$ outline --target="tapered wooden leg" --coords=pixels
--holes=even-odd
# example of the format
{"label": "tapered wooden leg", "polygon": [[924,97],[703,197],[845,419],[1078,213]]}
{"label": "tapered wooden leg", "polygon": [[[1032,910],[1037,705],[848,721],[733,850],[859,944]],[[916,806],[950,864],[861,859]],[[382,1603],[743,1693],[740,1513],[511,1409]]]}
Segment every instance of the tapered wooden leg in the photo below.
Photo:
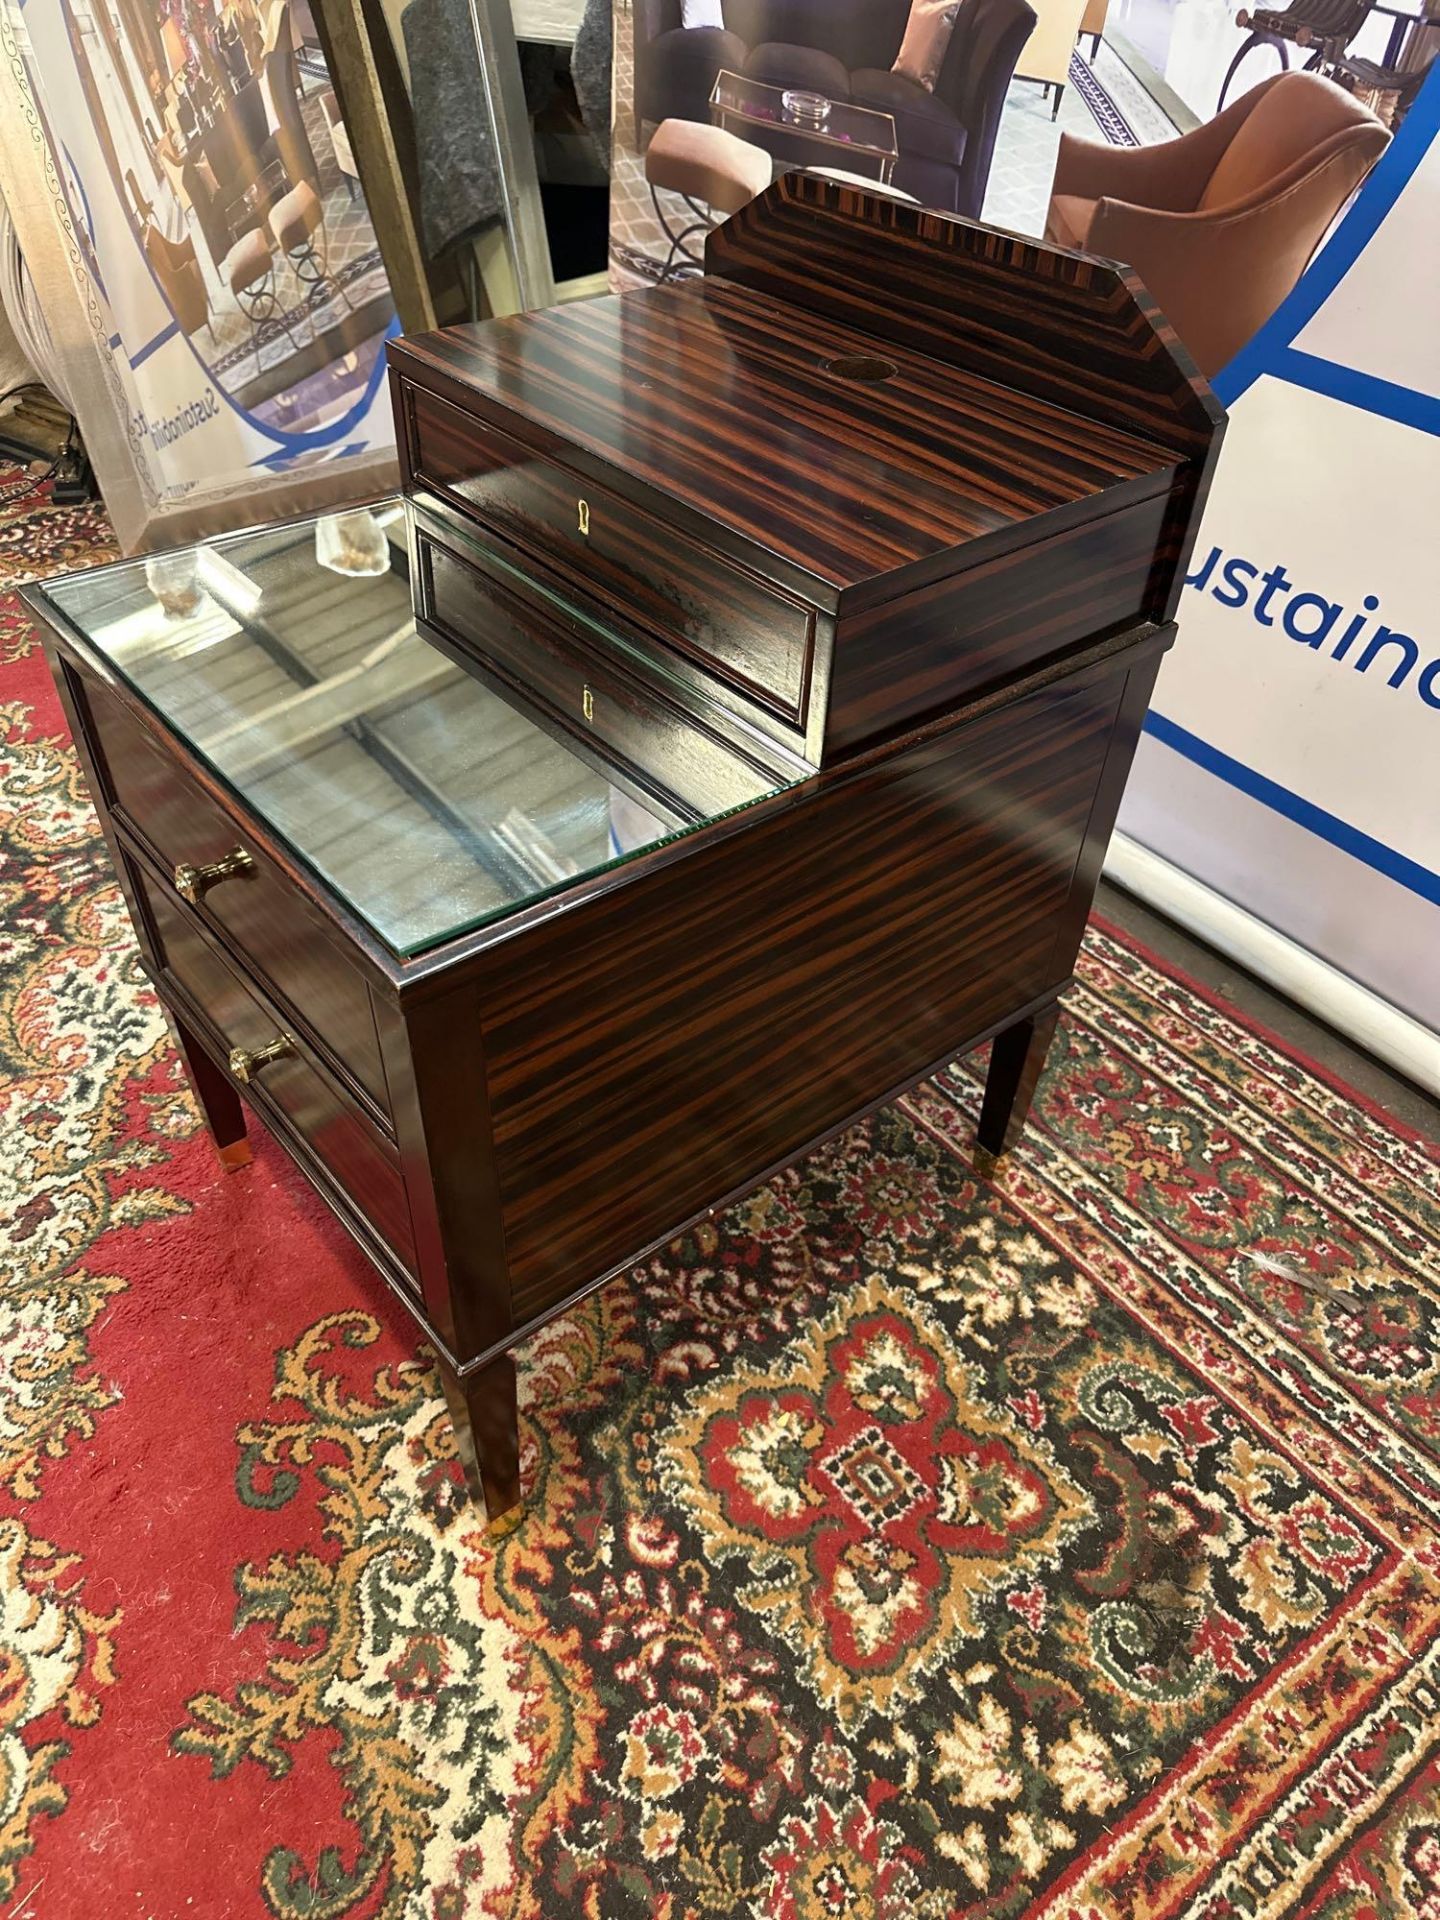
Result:
{"label": "tapered wooden leg", "polygon": [[999,1157],[1013,1146],[1022,1131],[1058,1019],[1059,1003],[1053,1003],[1004,1030],[995,1037],[985,1088],[975,1154],[975,1169],[985,1178],[991,1174]]}
{"label": "tapered wooden leg", "polygon": [[523,1517],[519,1473],[519,1453],[515,1366],[509,1354],[497,1358],[483,1369],[462,1379],[442,1360],[439,1369],[471,1498],[484,1512],[490,1537],[500,1538],[514,1530]]}
{"label": "tapered wooden leg", "polygon": [[170,1013],[171,1024],[194,1092],[213,1138],[221,1164],[228,1172],[247,1165],[251,1158],[246,1132],[245,1108],[231,1080],[214,1062],[196,1037],[176,1015]]}

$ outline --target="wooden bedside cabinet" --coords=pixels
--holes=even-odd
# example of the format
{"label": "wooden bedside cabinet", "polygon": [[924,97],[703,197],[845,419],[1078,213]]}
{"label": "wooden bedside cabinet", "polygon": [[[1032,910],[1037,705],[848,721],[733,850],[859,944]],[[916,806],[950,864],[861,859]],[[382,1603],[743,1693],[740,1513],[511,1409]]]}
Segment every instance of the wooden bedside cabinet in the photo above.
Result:
{"label": "wooden bedside cabinet", "polygon": [[1021,1126],[1072,966],[1159,661],[1218,430],[1216,408],[1121,271],[830,185],[788,178],[711,240],[713,280],[397,344],[391,361],[410,497],[373,506],[390,570],[346,576],[311,521],[215,539],[173,563],[164,605],[134,561],[29,588],[141,944],[223,1158],[241,1163],[248,1112],[274,1130],[434,1342],[472,1490],[502,1527],[520,1511],[513,1346],[553,1314],[955,1055],[995,1036],[979,1144],[993,1158]]}

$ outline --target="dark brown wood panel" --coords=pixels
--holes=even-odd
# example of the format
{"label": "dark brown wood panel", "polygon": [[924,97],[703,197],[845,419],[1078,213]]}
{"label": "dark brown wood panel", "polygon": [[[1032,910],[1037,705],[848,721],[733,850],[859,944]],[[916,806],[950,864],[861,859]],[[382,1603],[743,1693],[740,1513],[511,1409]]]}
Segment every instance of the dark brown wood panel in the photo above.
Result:
{"label": "dark brown wood panel", "polygon": [[200,866],[219,860],[239,846],[250,856],[253,865],[207,890],[197,911],[175,898],[177,911],[199,913],[265,983],[267,991],[282,1004],[288,1019],[310,1030],[342,1075],[351,1078],[382,1119],[388,1115],[386,1090],[369,995],[365,984],[252,835],[238,832],[233,822],[209,802],[155,736],[131,716],[110,693],[88,677],[75,691],[78,711],[111,805],[170,873],[182,862]]}
{"label": "dark brown wood panel", "polygon": [[514,1327],[504,1232],[491,1139],[479,1001],[473,987],[461,983],[451,994],[408,1009],[404,1015],[403,1050],[395,1077],[401,1151],[429,1313],[448,1354],[461,1363],[504,1341]]}
{"label": "dark brown wood panel", "polygon": [[326,1167],[409,1274],[417,1273],[405,1188],[388,1143],[295,1036],[284,1015],[266,1003],[257,984],[242,977],[211,938],[139,861],[127,855],[131,885],[138,896],[161,967],[160,987],[172,981],[207,1020],[227,1048],[261,1049],[285,1034],[294,1040],[294,1052],[260,1068],[255,1085]]}
{"label": "dark brown wood panel", "polygon": [[1173,449],[935,357],[896,346],[891,374],[875,382],[831,370],[875,353],[875,340],[759,293],[722,283],[692,282],[391,342],[389,359],[406,378],[437,389],[489,425],[506,424],[583,475],[640,500],[649,514],[711,544],[768,578],[786,578],[818,606],[833,608],[846,593],[884,597],[896,587],[889,577],[967,544],[1011,541],[1048,513],[1083,517],[1105,494],[1166,491],[1179,455]]}
{"label": "dark brown wood panel", "polygon": [[806,718],[815,609],[780,594],[704,547],[676,542],[672,527],[624,501],[620,496],[412,383],[403,382],[400,416],[405,426],[410,467],[416,483],[432,487],[501,535],[581,582],[586,597],[612,603],[666,645],[698,662],[802,731]]}
{"label": "dark brown wood panel", "polygon": [[423,532],[416,537],[421,615],[471,656],[513,680],[532,708],[546,707],[574,733],[589,738],[619,759],[637,787],[677,801],[694,816],[739,805],[770,789],[772,776],[736,755],[682,710],[631,678],[594,648],[587,651],[583,633],[563,634],[552,611],[523,600],[482,569],[461,560]]}
{"label": "dark brown wood panel", "polygon": [[[44,591],[32,596],[57,633],[62,682],[151,971],[173,1015],[221,1153],[232,1166],[246,1146],[225,1059],[292,1031],[245,1093],[435,1341],[469,1487],[508,1525],[521,1492],[513,1345],[531,1327],[952,1056],[994,1036],[981,1144],[1001,1151],[1024,1120],[1118,805],[1220,438],[1219,408],[1128,270],[808,176],[789,175],[709,239],[707,279],[389,343],[419,633],[669,822],[729,810],[403,961],[325,884],[311,819],[271,832],[184,742],[184,707],[137,695],[103,619],[82,631]],[[190,908],[177,896],[174,863],[209,864],[238,846],[254,858]],[[400,817],[375,820],[376,858],[395,859]]]}
{"label": "dark brown wood panel", "polygon": [[708,237],[706,275],[765,294],[786,305],[850,324],[887,349],[910,350],[1013,387],[1102,427],[1142,434],[1184,458],[1164,542],[1170,570],[1157,584],[1154,618],[1173,619],[1224,434],[1224,412],[1170,324],[1133,270],[808,174],[789,173]]}
{"label": "dark brown wood panel", "polygon": [[516,1319],[538,1312],[763,1170],[1068,978],[1071,954],[1055,978],[1055,923],[1070,888],[1126,678],[1121,668],[1079,685],[1056,685],[823,782],[785,812],[515,940],[482,990],[487,1072]]}
{"label": "dark brown wood panel", "polygon": [[1169,504],[1160,497],[1038,542],[839,622],[825,744],[827,759],[919,723],[1067,648],[1141,620],[1150,613],[1157,575],[1156,555]]}
{"label": "dark brown wood panel", "polygon": [[1033,394],[1094,423],[1133,434],[1150,434],[1161,444],[1203,459],[1219,431],[1224,415],[1186,350],[1135,274],[1128,268],[801,172],[789,173],[706,238],[706,275],[771,295],[786,305]]}

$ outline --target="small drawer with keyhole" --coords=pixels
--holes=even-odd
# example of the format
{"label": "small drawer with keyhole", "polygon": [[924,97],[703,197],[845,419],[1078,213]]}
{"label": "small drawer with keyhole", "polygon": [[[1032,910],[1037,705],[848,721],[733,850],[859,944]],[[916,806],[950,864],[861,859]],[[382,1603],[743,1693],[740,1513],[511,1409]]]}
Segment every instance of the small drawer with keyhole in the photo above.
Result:
{"label": "small drawer with keyhole", "polygon": [[422,529],[417,529],[417,564],[422,616],[468,655],[500,671],[532,707],[541,704],[651,790],[658,790],[699,811],[710,812],[751,799],[773,787],[773,775],[730,749],[670,702],[639,668],[632,674],[616,653],[614,669],[593,642],[547,600],[529,597],[511,570],[496,574],[455,554]]}
{"label": "small drawer with keyhole", "polygon": [[407,380],[402,411],[414,481],[535,558],[569,577],[598,609],[610,607],[709,677],[717,677],[792,730],[803,729],[808,708],[815,636],[815,610],[648,513],[643,507]]}

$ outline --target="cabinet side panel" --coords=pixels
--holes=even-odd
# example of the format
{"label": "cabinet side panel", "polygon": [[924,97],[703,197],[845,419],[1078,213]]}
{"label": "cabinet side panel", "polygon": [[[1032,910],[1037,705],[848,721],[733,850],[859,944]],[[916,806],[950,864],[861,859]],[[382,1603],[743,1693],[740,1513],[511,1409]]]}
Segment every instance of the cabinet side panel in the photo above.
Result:
{"label": "cabinet side panel", "polygon": [[463,1363],[505,1338],[513,1324],[503,1222],[495,1172],[480,1001],[472,986],[463,983],[381,1021],[387,1078],[395,1104],[400,1152],[427,1315],[450,1359]]}
{"label": "cabinet side panel", "polygon": [[789,810],[550,922],[515,944],[485,991],[485,1051],[516,1324],[560,1300],[1055,987],[1056,934],[1099,783],[1124,678],[1123,668],[1096,679],[1056,685],[818,788]]}
{"label": "cabinet side panel", "polygon": [[1156,567],[1170,559],[1161,552],[1171,494],[1163,494],[1101,519],[1056,535],[842,620],[838,629],[826,743],[828,759],[920,723],[1079,642],[1134,623],[1149,614]]}

